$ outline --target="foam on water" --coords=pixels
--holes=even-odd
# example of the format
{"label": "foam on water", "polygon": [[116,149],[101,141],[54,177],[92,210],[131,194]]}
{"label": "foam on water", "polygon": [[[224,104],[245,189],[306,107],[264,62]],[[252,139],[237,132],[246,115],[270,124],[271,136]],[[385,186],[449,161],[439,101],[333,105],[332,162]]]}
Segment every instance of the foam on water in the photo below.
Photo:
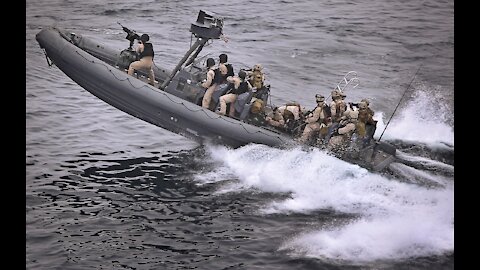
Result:
{"label": "foam on water", "polygon": [[[449,118],[447,114],[450,113],[445,102],[442,97],[431,90],[426,90],[422,88],[413,92],[411,99],[408,100],[403,107],[399,107],[386,130],[382,138],[386,140],[400,140],[408,142],[423,143],[432,148],[454,147],[454,128],[447,123]],[[379,138],[383,131],[388,120],[384,119],[384,113],[381,112],[373,117],[378,120],[377,127],[374,137]]]}
{"label": "foam on water", "polygon": [[306,256],[359,263],[381,260],[398,259],[453,251],[453,182],[447,182],[445,186],[434,189],[397,181],[381,175],[372,173],[361,167],[347,163],[318,150],[304,151],[299,148],[284,150],[261,145],[249,145],[233,150],[228,148],[212,146],[208,148],[213,161],[217,165],[217,172],[222,171],[219,175],[211,174],[207,176],[214,181],[225,180],[228,171],[239,180],[220,186],[219,192],[237,192],[247,189],[286,194],[288,198],[270,202],[259,209],[259,213],[266,215],[272,214],[311,213],[320,210],[329,210],[341,213],[353,214],[357,218],[353,218],[347,225],[325,226],[319,223],[318,230],[307,232],[292,228],[292,235],[297,235],[286,241],[280,249],[288,250],[293,255]]}

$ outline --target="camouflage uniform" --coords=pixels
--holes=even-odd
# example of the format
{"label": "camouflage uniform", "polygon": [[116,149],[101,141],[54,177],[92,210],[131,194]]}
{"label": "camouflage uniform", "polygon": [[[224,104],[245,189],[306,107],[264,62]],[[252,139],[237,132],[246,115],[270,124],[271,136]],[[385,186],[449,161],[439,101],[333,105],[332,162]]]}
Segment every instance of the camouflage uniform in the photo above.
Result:
{"label": "camouflage uniform", "polygon": [[282,113],[279,112],[277,108],[273,113],[273,117],[269,116],[266,117],[266,120],[269,125],[279,128],[283,129],[285,126],[285,122]]}
{"label": "camouflage uniform", "polygon": [[314,109],[313,114],[305,119],[306,125],[300,138],[300,142],[305,143],[309,140],[312,135],[317,131],[320,131],[322,127],[326,127],[325,123],[326,117],[324,110],[324,102],[325,98],[324,97],[320,95],[316,95],[316,97],[317,107]]}
{"label": "camouflage uniform", "polygon": [[263,71],[263,67],[259,64],[255,64],[252,71],[249,75],[250,77],[249,81],[253,88],[260,89],[262,88],[264,84],[265,78]]}
{"label": "camouflage uniform", "polygon": [[365,138],[366,136],[366,125],[376,125],[376,123],[373,119],[373,111],[368,107],[367,102],[363,101],[362,100],[359,104],[359,112],[357,126],[357,132],[360,138]]}
{"label": "camouflage uniform", "polygon": [[350,141],[354,132],[355,132],[359,111],[353,111],[349,110],[344,113],[345,119],[340,121],[340,128],[338,128],[338,135],[334,136],[329,139],[327,148],[330,150],[336,149],[336,150],[345,148]]}
{"label": "camouflage uniform", "polygon": [[[218,83],[214,83],[209,86],[208,87],[204,95],[202,102],[202,107],[208,109],[210,106],[211,98],[213,94],[213,93],[219,85]],[[220,63],[218,68],[221,76],[226,76],[226,75],[228,71],[226,66]],[[207,81],[208,79],[208,72],[207,74]]]}

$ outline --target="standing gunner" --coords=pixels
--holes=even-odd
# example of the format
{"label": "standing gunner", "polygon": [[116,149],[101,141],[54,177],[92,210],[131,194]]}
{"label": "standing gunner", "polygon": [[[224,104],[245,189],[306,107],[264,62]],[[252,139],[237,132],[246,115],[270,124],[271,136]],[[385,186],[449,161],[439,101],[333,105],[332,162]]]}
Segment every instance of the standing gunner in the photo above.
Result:
{"label": "standing gunner", "polygon": [[133,75],[134,70],[144,70],[148,72],[149,84],[154,86],[155,76],[154,78],[153,64],[154,52],[152,43],[149,43],[149,34],[143,34],[140,38],[139,44],[136,50],[139,54],[140,60],[132,62],[129,67],[128,72],[129,75]]}

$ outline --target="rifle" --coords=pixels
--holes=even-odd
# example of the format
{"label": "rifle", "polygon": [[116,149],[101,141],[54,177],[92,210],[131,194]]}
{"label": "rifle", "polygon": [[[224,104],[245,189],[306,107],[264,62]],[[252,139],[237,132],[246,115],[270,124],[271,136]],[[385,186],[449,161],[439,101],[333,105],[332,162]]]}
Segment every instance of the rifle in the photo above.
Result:
{"label": "rifle", "polygon": [[358,103],[354,103],[350,102],[348,104],[351,110],[353,111],[355,109],[352,107],[356,107],[358,109],[359,108],[359,104]]}
{"label": "rifle", "polygon": [[127,34],[126,39],[130,41],[130,44],[128,49],[131,50],[135,39],[139,40],[140,38],[140,36],[133,30],[131,30],[121,24],[122,23],[117,22]]}

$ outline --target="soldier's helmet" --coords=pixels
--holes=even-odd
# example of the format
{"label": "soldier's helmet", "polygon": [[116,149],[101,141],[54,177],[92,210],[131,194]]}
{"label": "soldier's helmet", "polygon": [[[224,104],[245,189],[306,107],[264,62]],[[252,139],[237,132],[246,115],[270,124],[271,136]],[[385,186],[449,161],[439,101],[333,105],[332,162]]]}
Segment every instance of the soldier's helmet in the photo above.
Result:
{"label": "soldier's helmet", "polygon": [[253,71],[261,71],[263,68],[261,64],[255,64],[253,67]]}
{"label": "soldier's helmet", "polygon": [[325,99],[324,96],[320,95],[321,94],[316,94],[315,96],[317,104],[319,102],[324,102]]}

